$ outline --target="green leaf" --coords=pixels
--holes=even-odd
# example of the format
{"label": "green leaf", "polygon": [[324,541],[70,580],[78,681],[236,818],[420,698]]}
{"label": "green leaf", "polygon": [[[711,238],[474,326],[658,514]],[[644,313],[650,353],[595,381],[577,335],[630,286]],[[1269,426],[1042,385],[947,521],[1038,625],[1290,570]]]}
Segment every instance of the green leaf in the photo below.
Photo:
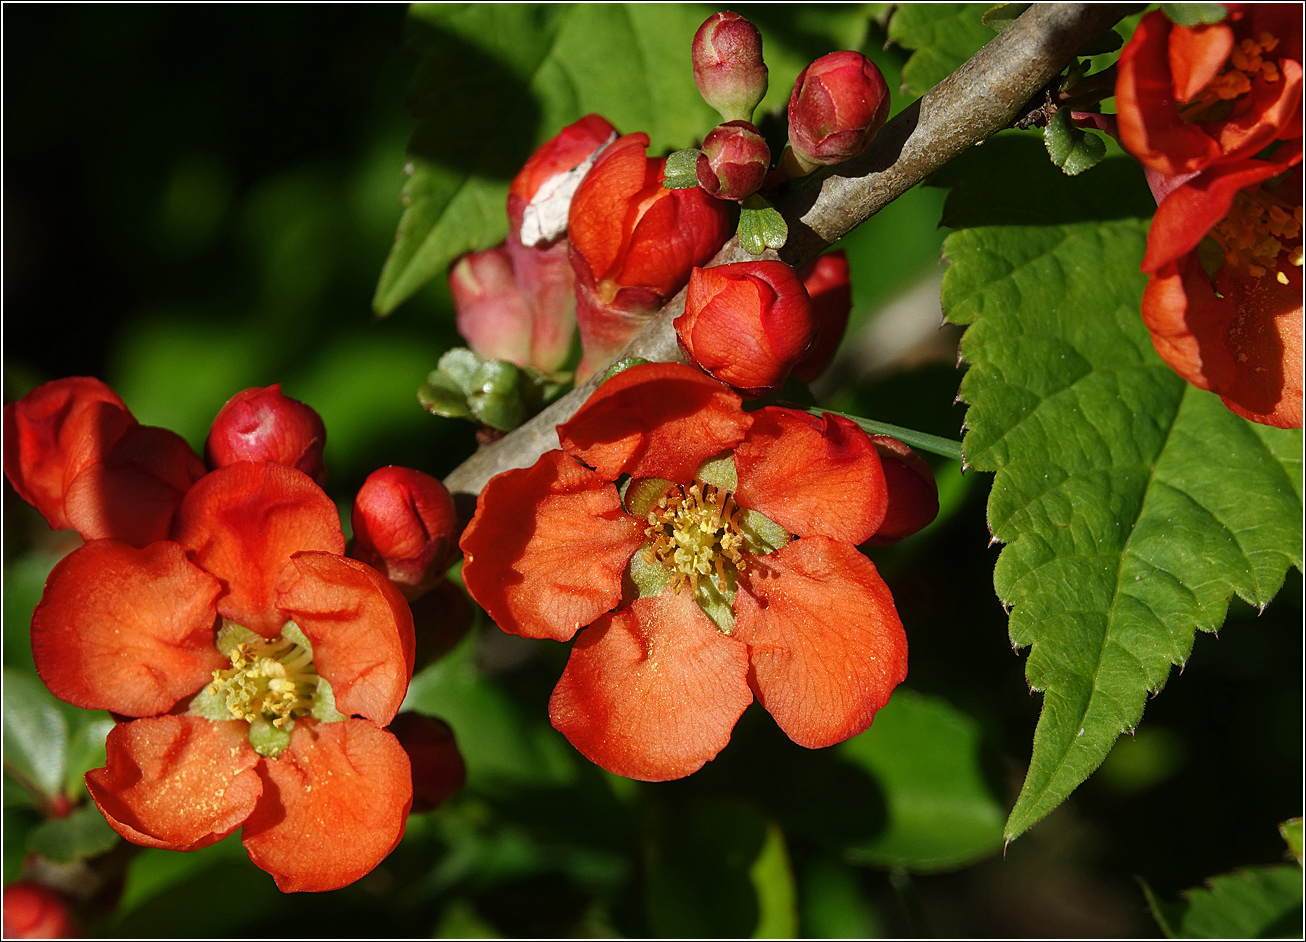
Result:
{"label": "green leaf", "polygon": [[751,937],[763,939],[794,938],[797,929],[796,890],[782,831],[774,822],[768,822],[764,842],[749,871],[749,877],[757,894],[759,911],[758,923]]}
{"label": "green leaf", "polygon": [[1074,126],[1071,120],[1071,110],[1063,108],[1057,111],[1044,129],[1044,141],[1049,157],[1067,176],[1075,176],[1099,163],[1106,154],[1106,145],[1102,138]]}
{"label": "green leaf", "polygon": [[27,843],[28,850],[59,864],[70,864],[108,851],[117,844],[119,837],[93,804],[83,804],[66,817],[47,819],[29,833]]}
{"label": "green leaf", "polygon": [[1031,3],[1016,3],[1000,3],[988,8],[981,16],[981,22],[986,26],[996,31],[1002,31],[1030,7]]}
{"label": "green leaf", "polygon": [[1300,867],[1303,862],[1303,820],[1300,816],[1281,823],[1279,827],[1280,833],[1288,847],[1289,851],[1296,859]]}
{"label": "green leaf", "polygon": [[914,96],[921,96],[940,82],[994,37],[994,31],[982,21],[991,4],[936,3],[899,5],[889,24],[888,39],[914,52],[902,71],[902,90]]}
{"label": "green leaf", "polygon": [[1171,21],[1177,25],[1188,27],[1222,22],[1228,14],[1228,8],[1223,3],[1161,3],[1160,8]]}
{"label": "green leaf", "polygon": [[1300,937],[1303,911],[1302,875],[1300,868],[1292,865],[1250,867],[1209,879],[1206,887],[1186,891],[1182,902],[1170,903],[1159,900],[1144,882],[1143,888],[1153,915],[1168,938],[1269,938]]}
{"label": "green leaf", "polygon": [[667,189],[680,189],[691,188],[699,185],[696,171],[699,152],[696,148],[688,148],[674,152],[667,157],[664,172],[663,187]]}
{"label": "green leaf", "polygon": [[885,830],[870,841],[848,849],[848,859],[860,863],[926,872],[958,868],[1000,850],[1002,833],[1002,810],[980,774],[980,730],[975,722],[939,698],[928,697],[900,688],[878,714],[870,729],[837,747],[843,757],[872,773],[884,792],[888,818]]}
{"label": "green leaf", "polygon": [[3,704],[4,762],[6,769],[26,786],[48,800],[61,795],[64,790],[68,736],[68,724],[58,702],[35,676],[5,665],[3,672]]}
{"label": "green leaf", "polygon": [[768,247],[778,249],[784,246],[788,235],[787,224],[781,214],[765,199],[756,193],[746,198],[742,203],[737,233],[741,246],[752,255],[761,255]]}
{"label": "green leaf", "polygon": [[962,342],[962,356],[972,364],[960,392],[969,405],[964,451],[971,467],[996,472],[987,514],[994,538],[1006,544],[995,569],[995,589],[1011,610],[1009,630],[1014,645],[1031,648],[1026,674],[1032,688],[1045,693],[1028,776],[1005,830],[1011,840],[1051,811],[1102,762],[1119,733],[1137,725],[1147,696],[1163,687],[1172,664],[1184,664],[1196,629],[1214,630],[1223,622],[1231,594],[1259,606],[1274,598],[1289,565],[1301,566],[1301,434],[1255,425],[1230,413],[1216,397],[1183,383],[1156,355],[1139,315],[1146,222],[1122,220],[1037,226],[991,226],[955,232],[944,245],[952,266],[944,278],[943,303],[949,319],[969,326]]}
{"label": "green leaf", "polygon": [[507,228],[505,203],[508,183],[537,145],[589,112],[599,112],[623,132],[647,131],[653,155],[690,144],[717,121],[693,84],[689,41],[709,11],[706,7],[587,4],[529,5],[415,4],[409,14],[410,33],[421,57],[410,91],[410,101],[419,123],[410,143],[409,179],[402,197],[405,210],[372,303],[377,313],[386,315],[464,252],[490,247],[504,238]]}

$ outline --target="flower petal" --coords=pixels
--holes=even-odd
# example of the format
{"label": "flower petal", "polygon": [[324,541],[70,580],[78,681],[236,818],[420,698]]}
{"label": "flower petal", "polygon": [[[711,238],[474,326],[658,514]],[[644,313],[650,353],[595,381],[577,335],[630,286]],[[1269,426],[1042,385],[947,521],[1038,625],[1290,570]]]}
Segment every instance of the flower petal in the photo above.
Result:
{"label": "flower petal", "polygon": [[279,593],[277,606],[296,623],[313,645],[313,663],[319,674],[330,682],[337,707],[343,713],[361,715],[382,726],[393,720],[405,695],[414,664],[414,632],[411,612],[401,593],[385,577],[364,563],[324,552],[302,552],[292,558],[298,577]]}
{"label": "flower petal", "polygon": [[633,197],[645,188],[648,162],[645,151],[649,144],[649,137],[641,132],[621,136],[604,150],[577,189],[571,204],[568,223],[568,235],[573,251],[584,258],[596,282],[609,277],[623,250],[623,240],[628,237],[624,225]]}
{"label": "flower petal", "polygon": [[86,709],[105,709],[129,716],[147,716],[168,711],[177,701],[201,688],[227,662],[214,647],[215,600],[221,589],[218,581],[191,563],[177,543],[159,542],[140,550],[118,540],[98,540],[80,547],[56,565],[32,617],[31,634],[37,672],[56,697]]}
{"label": "flower petal", "polygon": [[686,484],[703,461],[741,442],[752,420],[741,410],[739,397],[721,384],[689,366],[676,363],[648,363],[631,367],[606,380],[569,421],[557,427],[564,451],[598,471],[605,479],[614,480],[623,473],[636,477],[659,477]]}
{"label": "flower petal", "polygon": [[168,537],[184,494],[205,474],[205,466],[181,436],[162,428],[134,425],[129,427],[101,460],[91,463],[69,483],[65,497],[65,510],[69,523],[86,540],[117,538],[139,547]]}
{"label": "flower petal", "polygon": [[264,788],[255,769],[260,759],[247,742],[248,725],[240,721],[214,722],[194,716],[165,715],[119,724],[108,735],[106,767],[87,772],[86,783],[93,800],[113,828],[126,839],[144,846],[187,851],[213,844],[238,828],[254,809]]}
{"label": "flower petal", "polygon": [[850,546],[820,537],[806,537],[762,558],[743,577],[736,600],[735,637],[751,647],[750,682],[759,700],[793,741],[810,749],[831,745],[864,731],[907,673],[907,642],[890,593],[872,563]]}
{"label": "flower petal", "polygon": [[688,776],[717,755],[728,742],[734,725],[753,698],[747,684],[747,648],[717,630],[688,593],[668,592],[640,600],[600,620],[579,637],[549,703],[551,721],[585,757],[616,774],[647,781],[664,781]]}
{"label": "flower petal", "polygon": [[880,460],[869,437],[853,421],[826,413],[822,418],[794,410],[770,407],[753,412],[753,425],[744,441],[734,450],[739,486],[734,498],[739,506],[759,511],[790,531],[801,535],[818,534],[855,544],[865,540],[879,529],[888,509],[887,488]]}
{"label": "flower petal", "polygon": [[278,464],[240,462],[214,470],[198,482],[184,498],[175,526],[174,538],[184,546],[193,562],[220,579],[226,592],[218,601],[219,614],[268,638],[277,637],[285,620],[275,607],[275,592],[282,580],[294,575],[290,556],[306,549],[343,555],[345,544],[335,504],[305,473]]}
{"label": "flower petal", "polygon": [[263,796],[246,823],[242,841],[254,864],[274,876],[279,889],[284,892],[333,890],[354,882],[371,871],[392,851],[402,837],[413,794],[409,760],[397,738],[366,720],[351,719],[336,723],[297,722],[289,745],[279,758],[264,760],[258,770],[263,782]]}
{"label": "flower petal", "polygon": [[624,512],[613,483],[555,450],[544,454],[532,468],[506,471],[491,479],[479,497],[477,510],[460,543],[466,557],[461,575],[469,592],[504,631],[528,637],[568,640],[581,628],[616,606],[620,602],[622,571],[643,540],[642,525]]}

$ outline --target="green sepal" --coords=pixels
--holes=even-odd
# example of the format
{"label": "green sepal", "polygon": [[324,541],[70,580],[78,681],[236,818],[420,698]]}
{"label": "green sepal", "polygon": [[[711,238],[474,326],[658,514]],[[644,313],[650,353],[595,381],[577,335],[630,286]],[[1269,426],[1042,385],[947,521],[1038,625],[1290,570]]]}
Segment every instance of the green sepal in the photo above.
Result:
{"label": "green sepal", "polygon": [[217,649],[224,657],[229,658],[238,645],[255,643],[263,641],[262,637],[247,627],[234,623],[224,621],[223,626],[217,631],[215,642]]}
{"label": "green sepal", "polygon": [[213,684],[207,684],[192,698],[185,714],[217,722],[228,721],[234,718],[228,707],[226,694],[216,689]]}
{"label": "green sepal", "polygon": [[311,657],[313,653],[313,647],[311,642],[298,625],[292,620],[285,623],[282,628],[281,635],[284,639],[303,648]]}
{"label": "green sepal", "polygon": [[1159,9],[1176,25],[1187,27],[1215,24],[1223,21],[1228,16],[1228,10],[1225,4],[1219,3],[1161,3]]}
{"label": "green sepal", "polygon": [[311,717],[323,723],[339,722],[348,719],[348,716],[338,711],[336,707],[333,688],[327,679],[319,675],[310,713]]}
{"label": "green sepal", "polygon": [[699,150],[692,148],[672,152],[666,159],[662,186],[667,189],[682,189],[695,187],[699,185],[696,172]]}
{"label": "green sepal", "polygon": [[674,572],[662,563],[656,560],[650,562],[646,557],[644,548],[639,548],[632,556],[626,571],[635,590],[635,598],[649,598],[659,595],[670,587],[674,580]]}
{"label": "green sepal", "polygon": [[1096,165],[1106,155],[1106,144],[1100,137],[1073,126],[1069,109],[1062,108],[1055,113],[1044,129],[1044,143],[1052,162],[1068,176],[1074,176]]}
{"label": "green sepal", "polygon": [[728,572],[723,585],[718,584],[720,580],[714,574],[700,579],[695,600],[701,609],[723,634],[732,635],[735,622],[733,604],[737,591],[734,576]]}
{"label": "green sepal", "polygon": [[698,468],[695,475],[695,479],[717,487],[724,491],[733,493],[738,487],[738,478],[732,452],[727,451],[706,460]]}
{"label": "green sepal", "polygon": [[788,232],[787,224],[781,214],[764,198],[753,193],[742,202],[740,217],[737,233],[741,246],[752,255],[760,255],[768,248],[778,249],[784,246],[787,240]]}
{"label": "green sepal", "polygon": [[651,477],[629,480],[621,491],[623,506],[630,515],[642,521],[646,519],[658,500],[666,495],[675,485],[670,481],[664,479]]}
{"label": "green sepal", "polygon": [[260,716],[251,723],[248,738],[249,743],[258,755],[267,758],[275,758],[282,754],[289,745],[294,724],[294,720],[289,720],[284,727],[277,728],[271,722]]}
{"label": "green sepal", "polygon": [[744,538],[747,551],[754,556],[762,556],[776,551],[789,543],[792,539],[792,534],[763,514],[755,510],[744,509],[736,519],[739,530]]}

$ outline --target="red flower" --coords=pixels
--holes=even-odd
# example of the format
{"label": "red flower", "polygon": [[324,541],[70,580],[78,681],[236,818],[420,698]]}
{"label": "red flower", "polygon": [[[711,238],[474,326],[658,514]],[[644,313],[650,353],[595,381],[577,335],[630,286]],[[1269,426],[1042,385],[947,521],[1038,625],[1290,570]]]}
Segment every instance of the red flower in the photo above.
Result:
{"label": "red flower", "polygon": [[246,389],[230,399],[214,419],[206,443],[205,452],[210,468],[216,468],[242,461],[271,461],[303,471],[321,486],[325,485],[327,474],[323,459],[326,430],[320,415],[307,404],[281,394],[280,383],[267,387]]}
{"label": "red flower", "polygon": [[711,197],[697,187],[675,190],[662,188],[665,160],[645,157],[649,137],[642,133],[623,136],[603,151],[577,191],[571,205],[568,230],[572,246],[572,262],[576,272],[577,318],[584,353],[576,378],[583,379],[618,352],[659,308],[685,285],[693,267],[705,264],[734,232],[727,204]]}
{"label": "red flower", "polygon": [[606,382],[570,421],[558,428],[563,449],[548,452],[531,468],[504,472],[489,481],[463,539],[465,583],[473,596],[506,632],[567,641],[584,627],[550,702],[551,721],[583,754],[608,770],[633,778],[663,781],[691,774],[725,747],[735,721],[755,696],[793,740],[812,749],[832,744],[865,730],[906,672],[906,641],[889,592],[872,564],[854,547],[876,532],[887,514],[884,475],[873,445],[852,422],[772,407],[745,414],[737,394],[680,363],[630,367]]}
{"label": "red flower", "polygon": [[804,69],[796,80],[788,106],[789,139],[793,152],[804,170],[809,171],[817,166],[838,163],[858,155],[866,148],[887,119],[890,103],[888,87],[878,67],[863,55],[854,51],[839,51],[822,56]]}
{"label": "red flower", "polygon": [[811,346],[791,373],[799,379],[809,383],[815,380],[832,362],[846,330],[852,305],[852,289],[850,281],[850,269],[845,250],[836,250],[819,257],[801,269],[799,273],[811,302],[816,329],[816,336]]}
{"label": "red flower", "polygon": [[384,573],[411,600],[424,594],[442,579],[456,552],[457,521],[453,499],[441,481],[419,471],[389,465],[370,474],[357,494],[352,512],[352,524],[355,538],[351,555]]}
{"label": "red flower", "polygon": [[1142,300],[1142,314],[1159,355],[1187,381],[1219,394],[1228,408],[1249,420],[1280,427],[1303,427],[1302,191],[1300,174],[1290,173],[1278,186],[1265,183],[1301,161],[1301,145],[1285,145],[1269,160],[1244,160],[1217,164],[1172,191],[1160,205],[1152,224],[1142,270],[1151,274]]}
{"label": "red flower", "polygon": [[3,892],[3,937],[7,939],[30,939],[81,938],[82,934],[71,916],[67,902],[51,888],[43,884],[29,881],[20,881],[5,886]]}
{"label": "red flower", "polygon": [[1166,175],[1194,173],[1218,162],[1251,157],[1272,141],[1302,136],[1300,101],[1303,79],[1301,60],[1302,8],[1296,4],[1232,4],[1226,22],[1192,27],[1174,25],[1162,11],[1145,15],[1119,57],[1116,91],[1118,128],[1123,145],[1146,166]]}
{"label": "red flower", "polygon": [[873,546],[889,545],[917,532],[933,521],[937,515],[939,508],[937,483],[929,464],[907,445],[889,435],[869,436],[882,462],[888,494],[888,511],[883,522],[867,543]]}
{"label": "red flower", "polygon": [[412,767],[413,793],[413,811],[418,813],[434,809],[462,788],[466,779],[466,769],[450,726],[441,720],[412,712],[406,712],[398,715],[389,727],[409,755]]}
{"label": "red flower", "polygon": [[805,287],[793,269],[779,261],[760,260],[694,269],[690,278],[684,314],[674,320],[677,335],[689,361],[722,382],[757,396],[780,386],[809,347],[816,332],[812,309]]}
{"label": "red flower", "polygon": [[4,408],[4,471],[17,493],[40,511],[53,529],[76,529],[85,540],[112,537],[140,546],[166,537],[178,506],[189,487],[204,474],[204,465],[180,437],[165,429],[141,426],[116,394],[97,378],[75,377],[48,382]]}
{"label": "red flower", "polygon": [[86,773],[91,796],[114,829],[136,844],[187,851],[211,844],[244,825],[244,844],[255,864],[272,874],[283,891],[334,889],[360,878],[389,853],[401,838],[412,794],[409,760],[395,738],[381,728],[396,715],[413,667],[413,628],[408,608],[396,589],[374,569],[342,556],[344,542],[334,504],[306,475],[274,463],[236,463],[207,474],[187,494],[178,512],[172,539],[138,549],[114,538],[88,542],[55,566],[31,623],[36,669],[53,694],[77,706],[133,717],[110,731],[106,767]]}

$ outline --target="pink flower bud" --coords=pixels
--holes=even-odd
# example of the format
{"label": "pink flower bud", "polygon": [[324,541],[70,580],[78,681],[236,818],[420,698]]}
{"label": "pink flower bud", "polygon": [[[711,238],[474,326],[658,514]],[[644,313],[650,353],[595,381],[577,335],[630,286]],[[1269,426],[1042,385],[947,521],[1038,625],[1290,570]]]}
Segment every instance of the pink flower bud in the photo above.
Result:
{"label": "pink flower bud", "polygon": [[887,119],[890,101],[888,87],[878,67],[863,55],[853,51],[840,51],[825,55],[808,66],[797,78],[788,106],[789,139],[794,155],[809,169],[846,160],[862,152]]}
{"label": "pink flower bud", "polygon": [[741,15],[731,12],[719,12],[708,18],[695,34],[692,45],[692,57],[695,82],[705,101],[720,113],[725,121],[750,121],[754,110],[765,95],[768,82],[768,70],[763,62],[761,37],[755,26]]}
{"label": "pink flower bud", "polygon": [[530,363],[531,316],[528,306],[519,289],[508,247],[502,245],[465,255],[454,264],[449,275],[449,286],[457,314],[457,329],[473,351],[484,358],[506,360],[521,366]]}
{"label": "pink flower bud", "polygon": [[852,289],[850,281],[850,269],[845,250],[836,250],[814,260],[798,272],[811,301],[816,329],[816,338],[804,357],[793,369],[792,375],[805,382],[811,383],[831,364],[846,330],[852,304]]}
{"label": "pink flower bud", "polygon": [[883,522],[873,536],[865,542],[870,545],[881,546],[896,542],[922,529],[934,520],[939,510],[937,485],[929,464],[907,445],[889,436],[869,436],[881,460],[888,493],[888,512]]}
{"label": "pink flower bud", "polygon": [[569,235],[576,278],[577,318],[584,353],[577,371],[577,381],[582,381],[621,349],[660,307],[684,286],[693,267],[708,262],[734,232],[730,211],[725,202],[711,198],[699,187],[671,190],[662,187],[665,159],[647,159],[648,136],[641,133],[624,136],[605,149],[581,185],[571,205]]}
{"label": "pink flower bud", "polygon": [[206,443],[205,456],[210,468],[215,469],[243,461],[270,461],[300,470],[322,486],[328,477],[323,461],[326,431],[323,421],[316,411],[304,403],[281,394],[280,383],[263,388],[255,387],[239,392],[225,404],[214,420]]}
{"label": "pink flower bud", "polygon": [[411,766],[413,789],[412,811],[418,813],[434,809],[458,791],[466,781],[466,766],[457,746],[453,732],[446,722],[414,712],[399,713],[389,727],[389,731],[395,735],[409,756]]}
{"label": "pink flower bud", "polygon": [[690,278],[685,311],[674,323],[680,342],[690,361],[718,380],[749,393],[758,394],[780,386],[811,343],[815,330],[810,300],[801,281],[791,267],[777,261],[761,260],[694,269]]}
{"label": "pink flower bud", "polygon": [[81,934],[73,921],[67,904],[61,896],[46,885],[29,881],[18,881],[3,888],[3,937],[8,939],[80,938]]}
{"label": "pink flower bud", "polygon": [[452,498],[442,483],[429,475],[408,468],[389,466],[372,472],[359,490],[352,512],[354,540],[350,555],[384,573],[411,600],[423,594],[442,578],[452,559],[456,547],[457,529],[456,514]]}
{"label": "pink flower bud", "polygon": [[765,177],[770,164],[770,152],[765,140],[754,126],[745,121],[739,120],[717,126],[707,135],[697,161],[696,172],[700,186],[711,195],[720,199],[739,201],[757,191]]}

